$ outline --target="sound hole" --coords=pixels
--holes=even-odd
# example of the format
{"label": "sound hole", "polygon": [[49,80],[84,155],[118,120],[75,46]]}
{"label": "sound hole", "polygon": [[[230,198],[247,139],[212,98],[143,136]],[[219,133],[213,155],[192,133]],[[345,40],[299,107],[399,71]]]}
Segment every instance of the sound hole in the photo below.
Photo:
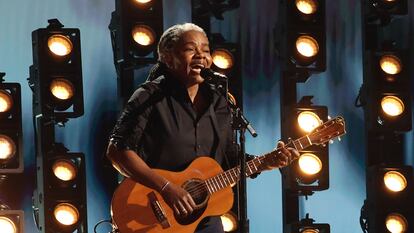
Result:
{"label": "sound hole", "polygon": [[196,203],[196,207],[192,213],[191,215],[186,216],[182,216],[174,214],[177,222],[182,225],[188,225],[194,222],[200,218],[204,212],[207,207],[207,203],[209,199],[209,196],[208,191],[206,185],[202,180],[198,179],[193,179],[186,181],[182,186],[182,188],[186,190],[192,197],[195,203]]}
{"label": "sound hole", "polygon": [[208,192],[207,187],[203,180],[199,179],[192,179],[187,181],[183,184],[183,188],[191,195],[198,208],[205,206],[208,200],[209,196]]}

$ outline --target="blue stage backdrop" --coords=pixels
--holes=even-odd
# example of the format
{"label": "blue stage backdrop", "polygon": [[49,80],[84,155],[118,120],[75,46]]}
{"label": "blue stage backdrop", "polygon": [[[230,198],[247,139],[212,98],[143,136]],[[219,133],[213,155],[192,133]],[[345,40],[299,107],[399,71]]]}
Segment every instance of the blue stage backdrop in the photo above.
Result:
{"label": "blue stage backdrop", "polygon": [[[25,211],[25,232],[36,232],[31,209],[31,198],[35,183],[35,160],[32,118],[32,93],[27,83],[29,68],[32,62],[31,32],[36,29],[46,27],[48,19],[57,18],[68,28],[79,28],[81,32],[82,56],[85,114],[81,118],[70,120],[65,127],[57,129],[57,141],[61,142],[72,151],[80,151],[86,154],[87,172],[88,219],[89,232],[93,232],[93,227],[100,219],[109,219],[110,190],[110,175],[103,155],[107,140],[106,135],[113,125],[118,111],[117,102],[116,77],[108,26],[115,4],[113,0],[41,0],[37,1],[23,0],[0,0],[0,72],[7,72],[6,80],[10,82],[18,82],[22,85],[25,175],[24,182],[24,195],[21,206]],[[360,209],[365,198],[365,180],[363,115],[362,110],[354,107],[354,102],[362,82],[361,20],[360,1],[354,0],[327,1],[327,72],[314,76],[307,82],[299,86],[299,96],[314,95],[314,103],[318,105],[328,105],[330,116],[341,115],[346,119],[348,133],[341,142],[330,146],[330,190],[316,193],[307,200],[301,199],[301,215],[308,213],[317,221],[329,223],[333,233],[360,232],[359,221]],[[280,136],[279,75],[280,65],[274,52],[273,31],[277,18],[278,0],[242,0],[240,8],[234,11],[226,13],[224,21],[212,20],[212,32],[221,32],[228,40],[241,42],[242,50],[245,114],[260,135],[256,138],[247,137],[247,151],[254,154],[260,154],[271,150]],[[281,176],[278,170],[262,173],[257,179],[248,181],[248,211],[251,233],[282,232]],[[191,20],[190,0],[164,0],[164,16],[165,27]],[[408,164],[413,164],[413,136],[411,132],[407,137],[406,160]],[[412,27],[414,12],[410,9],[410,23],[406,34]],[[101,228],[101,232],[107,232],[109,228]]]}

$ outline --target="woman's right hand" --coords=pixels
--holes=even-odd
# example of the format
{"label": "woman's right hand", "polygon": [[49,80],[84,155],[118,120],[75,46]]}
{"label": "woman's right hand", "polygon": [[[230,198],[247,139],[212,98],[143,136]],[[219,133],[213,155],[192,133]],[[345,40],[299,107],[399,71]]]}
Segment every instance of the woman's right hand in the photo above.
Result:
{"label": "woman's right hand", "polygon": [[169,182],[160,192],[160,193],[169,206],[172,208],[177,215],[186,216],[191,214],[196,207],[196,205],[190,194],[185,190],[179,186],[174,184],[174,183]]}

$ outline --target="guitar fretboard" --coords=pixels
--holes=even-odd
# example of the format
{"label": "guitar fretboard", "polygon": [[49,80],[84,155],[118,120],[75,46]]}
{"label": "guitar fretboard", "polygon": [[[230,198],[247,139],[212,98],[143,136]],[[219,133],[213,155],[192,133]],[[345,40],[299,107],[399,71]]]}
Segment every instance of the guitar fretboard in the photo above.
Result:
{"label": "guitar fretboard", "polygon": [[[235,185],[239,181],[240,177],[240,166],[238,166],[233,168],[219,174],[204,181],[208,191],[211,194],[227,187]],[[269,165],[275,164],[277,159],[278,154],[280,149],[277,148],[271,152],[254,158],[246,163],[246,176],[248,177],[254,174],[262,171]],[[296,140],[292,140],[284,146],[292,146],[299,151],[313,144],[307,135]]]}

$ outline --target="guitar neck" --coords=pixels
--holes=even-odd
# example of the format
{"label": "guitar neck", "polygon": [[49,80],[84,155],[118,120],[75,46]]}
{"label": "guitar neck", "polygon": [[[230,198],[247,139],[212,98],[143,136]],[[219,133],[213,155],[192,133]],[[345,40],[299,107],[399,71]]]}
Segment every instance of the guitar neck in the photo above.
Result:
{"label": "guitar neck", "polygon": [[[213,193],[225,188],[235,185],[240,179],[240,166],[238,166],[233,168],[219,174],[204,181],[210,193]],[[251,160],[246,163],[246,176],[248,177],[254,174],[262,171],[266,169],[270,164],[275,164],[275,160],[280,150],[281,149],[277,148],[270,152],[260,156],[258,156]],[[284,146],[293,147],[297,150],[300,151],[313,144],[307,135],[296,140],[292,140]]]}

